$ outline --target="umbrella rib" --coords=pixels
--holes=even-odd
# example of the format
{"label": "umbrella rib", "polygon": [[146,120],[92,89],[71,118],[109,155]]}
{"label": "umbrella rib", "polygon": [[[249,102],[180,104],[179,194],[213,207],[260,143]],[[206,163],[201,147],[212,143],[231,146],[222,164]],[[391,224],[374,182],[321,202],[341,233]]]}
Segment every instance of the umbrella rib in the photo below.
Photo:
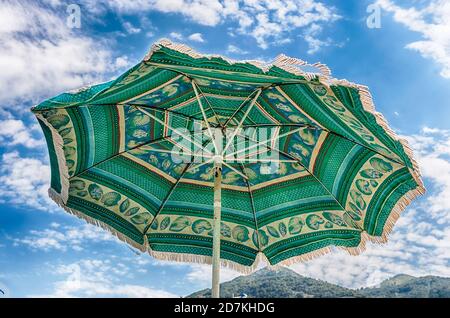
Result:
{"label": "umbrella rib", "polygon": [[216,154],[220,153],[217,145],[214,139],[214,136],[212,132],[211,127],[207,119],[207,117],[199,96],[199,94],[197,90],[197,86],[193,80],[191,80],[191,83],[197,99],[197,101],[201,110],[203,118],[207,127],[208,132],[213,143]]}
{"label": "umbrella rib", "polygon": [[[191,116],[186,115],[182,113],[177,112],[169,109],[162,109],[158,108],[150,107],[146,105],[134,104],[129,104],[129,103],[125,105],[128,105],[138,108],[148,109],[160,112],[168,112],[181,117],[187,120],[194,121],[200,120],[199,119]],[[202,128],[202,130],[208,129],[206,128]],[[218,128],[216,127],[214,126],[214,128]],[[120,105],[125,106],[121,104],[120,104]]]}
{"label": "umbrella rib", "polygon": [[154,87],[138,95],[136,95],[128,99],[121,102],[120,103],[124,104],[128,104],[128,103],[133,101],[157,91],[166,86],[169,85],[178,80],[184,76],[182,74],[178,74],[178,75],[171,79],[156,87]]}
{"label": "umbrella rib", "polygon": [[[143,112],[153,119],[169,129],[173,131],[176,131],[176,129],[172,127],[163,121],[147,111],[137,106],[135,106],[135,107]],[[183,134],[177,134],[180,136],[184,139],[199,147],[203,150],[207,152],[212,155],[211,151],[205,148],[202,147],[204,146],[191,139]]]}
{"label": "umbrella rib", "polygon": [[[241,128],[243,123],[249,114],[256,102],[262,91],[263,90],[259,87],[256,91],[256,93],[246,111],[239,124],[234,130],[229,141],[227,143],[223,150],[221,155],[225,154],[228,149],[232,143],[234,138],[238,133]],[[233,118],[234,114],[228,119],[230,120]]]}
{"label": "umbrella rib", "polygon": [[334,135],[338,137],[342,138],[355,144],[365,148],[385,158],[393,161],[401,165],[406,166],[404,162],[399,161],[379,152],[379,151],[375,150],[368,146],[363,144],[363,143],[356,141],[350,138],[328,129],[307,124],[263,124],[259,125],[246,125],[241,127],[246,128],[247,128],[263,126],[270,127],[302,127],[312,129],[322,130],[326,132]]}
{"label": "umbrella rib", "polygon": [[199,119],[192,116],[186,115],[182,113],[169,109],[165,109],[154,107],[150,107],[147,105],[138,104],[134,103],[129,103],[123,104],[119,103],[118,105],[124,106],[127,105],[141,108],[154,110],[160,112],[168,112],[183,118],[187,120],[194,121]]}
{"label": "umbrella rib", "polygon": [[232,120],[239,111],[244,107],[246,102],[250,99],[250,97],[260,90],[261,90],[261,88],[257,88],[257,89],[250,93],[240,105],[226,121],[225,120],[224,127],[227,127],[228,123]]}
{"label": "umbrella rib", "polygon": [[[376,153],[388,159],[393,161],[406,167],[406,165],[405,163],[389,157],[389,156],[382,154],[375,150],[374,150],[367,146],[361,143],[357,142],[350,138],[344,136],[333,131],[323,128],[323,130],[327,131],[330,133],[345,139],[359,145]],[[273,87],[277,87],[289,85],[296,85],[301,83],[280,83],[278,84],[274,84]]]}
{"label": "umbrella rib", "polygon": [[[345,213],[346,210],[337,199],[329,190],[313,173],[297,158],[279,149],[269,146],[265,145],[265,147],[270,148],[270,150],[276,151],[277,152],[296,161],[316,180],[328,193],[336,202],[341,208]],[[241,135],[243,137],[252,141],[249,137]]]}
{"label": "umbrella rib", "polygon": [[[200,96],[201,94],[204,98],[209,107],[213,113],[215,118],[216,118],[217,122],[218,125],[221,126],[221,124],[218,116],[211,104],[202,90],[198,84],[196,84],[194,79],[191,79],[191,82],[194,88],[194,91],[197,97],[199,103],[200,105],[200,97],[199,99],[197,89],[200,93]],[[204,110],[203,111],[204,113]]]}
{"label": "umbrella rib", "polygon": [[294,130],[277,136],[277,137],[258,142],[259,141],[253,141],[256,143],[248,147],[235,152],[227,155],[226,157],[230,156],[235,155],[244,151],[248,151],[249,150],[257,147],[262,144],[266,144],[271,141],[275,141],[276,140],[293,134],[301,130],[303,128],[299,128]]}
{"label": "umbrella rib", "polygon": [[[223,162],[223,165],[227,167],[238,174],[239,175],[245,179],[249,179],[248,178],[245,174],[243,174],[229,164],[225,162]],[[196,169],[203,166],[208,164],[214,161],[214,158],[211,158],[206,161],[196,166],[193,166],[189,168],[189,171],[195,169]]]}
{"label": "umbrella rib", "polygon": [[189,171],[200,168],[201,167],[214,161],[214,158],[211,158],[206,161],[202,163],[200,163],[196,166],[192,166],[187,170]]}
{"label": "umbrella rib", "polygon": [[[87,106],[101,106],[105,107],[108,106],[115,106],[115,105],[119,106],[126,106],[126,105],[147,109],[149,109],[160,112],[168,112],[183,118],[187,120],[194,121],[199,119],[192,116],[186,115],[182,113],[169,109],[170,108],[166,109],[154,107],[149,107],[148,105],[133,103],[123,103],[121,102],[114,105],[113,104],[87,104]],[[70,106],[66,108],[69,108],[73,106]]]}
{"label": "umbrella rib", "polygon": [[[165,153],[175,155],[179,155],[179,153],[173,151],[160,149],[154,148],[150,149],[147,149],[150,151],[162,153]],[[211,158],[211,156],[209,155],[202,154],[198,154],[190,152],[188,152],[187,156],[198,157],[207,158]]]}
{"label": "umbrella rib", "polygon": [[[245,179],[246,181],[247,186],[250,198],[250,201],[253,213],[255,225],[255,230],[258,234],[258,240],[257,238],[258,245],[258,249],[261,253],[262,252],[259,241],[259,228],[256,214],[256,210],[254,202],[253,193],[248,179]],[[243,164],[240,164],[242,170],[245,175]]]}
{"label": "umbrella rib", "polygon": [[[199,155],[200,154],[196,154],[200,151],[198,150],[204,150],[204,147],[206,147],[211,141],[212,143],[212,139],[208,140],[205,141],[205,146],[201,148],[202,149],[194,150],[194,152],[193,152],[188,148],[179,143],[178,143],[171,138],[171,137],[172,136],[168,137],[170,142],[171,142],[179,147],[183,149],[183,151],[188,151],[190,156],[196,157],[209,158],[213,158],[213,156],[214,155],[210,154],[207,155],[203,153]],[[177,155],[179,153],[172,151],[166,151],[172,154],[176,154]],[[194,134],[194,135],[200,133],[200,131],[195,133]],[[201,133],[203,133],[204,129],[202,129]]]}
{"label": "umbrella rib", "polygon": [[[246,183],[248,189],[250,200],[251,205],[254,218],[255,226],[255,230],[258,234],[258,249],[261,253],[262,252],[260,247],[259,240],[259,230],[258,232],[259,227],[258,225],[256,213],[256,209],[254,203],[253,193],[250,186],[250,182],[248,176],[244,179]],[[241,169],[243,174],[246,175],[245,172],[245,168],[243,164],[242,163],[238,163]],[[232,145],[233,147],[233,149],[235,149],[234,145]]]}
{"label": "umbrella rib", "polygon": [[[294,160],[290,160],[268,159],[259,158],[255,159],[247,158],[236,158],[232,160],[238,162],[247,162],[251,163],[262,162],[269,162],[288,163],[295,163],[298,161]],[[267,150],[263,152],[267,152],[270,150]],[[223,159],[226,160],[228,159]]]}
{"label": "umbrella rib", "polygon": [[252,124],[250,125],[243,125],[242,128],[249,128],[268,127],[302,127],[314,129],[324,129],[321,127],[308,124]]}
{"label": "umbrella rib", "polygon": [[[189,75],[186,73],[179,71],[181,70],[172,69],[168,67],[163,67],[157,66],[161,69],[163,69],[171,71],[179,74],[180,75],[184,76],[190,80],[192,84],[193,82],[194,84],[194,78]],[[220,123],[219,119],[214,109],[199,86],[197,85],[196,85],[201,94],[205,99],[209,107],[213,112],[219,126],[221,126]],[[144,64],[153,65],[155,66],[155,63],[144,61]]]}
{"label": "umbrella rib", "polygon": [[[171,69],[167,67],[160,67],[158,68],[164,69],[175,72],[182,76],[184,76],[190,80],[192,84],[194,84],[194,78],[193,78],[189,75],[186,73],[179,71],[180,70]],[[213,112],[219,126],[221,126],[220,123],[219,119],[215,111],[203,92],[202,91],[198,85],[195,85],[198,89],[205,99],[209,107]],[[144,64],[152,65],[155,64],[147,61],[144,61]],[[197,96],[197,94],[194,85],[193,85],[194,91]]]}
{"label": "umbrella rib", "polygon": [[163,200],[160,206],[154,216],[153,220],[146,227],[143,232],[144,238],[145,240],[145,236],[155,221],[157,217],[164,207],[168,200],[171,195],[186,173],[193,162],[189,162],[183,170],[180,176],[173,185]]}
{"label": "umbrella rib", "polygon": [[[155,214],[154,218],[150,224],[144,229],[144,236],[146,235],[149,229],[156,219],[156,218],[165,205],[169,198],[171,194],[172,194],[176,187],[180,182],[183,177],[190,169],[193,163],[192,160],[191,162],[187,164],[180,176],[172,187],[169,191],[169,193],[167,194],[158,210]],[[207,144],[211,141],[205,141],[205,147]]]}
{"label": "umbrella rib", "polygon": [[131,148],[117,153],[112,156],[102,160],[85,169],[74,175],[69,178],[71,179],[79,176],[90,169],[91,169],[111,159],[113,159],[123,154],[140,148],[151,144],[160,142],[173,137],[170,135],[168,135],[163,137],[151,140],[148,141]]}

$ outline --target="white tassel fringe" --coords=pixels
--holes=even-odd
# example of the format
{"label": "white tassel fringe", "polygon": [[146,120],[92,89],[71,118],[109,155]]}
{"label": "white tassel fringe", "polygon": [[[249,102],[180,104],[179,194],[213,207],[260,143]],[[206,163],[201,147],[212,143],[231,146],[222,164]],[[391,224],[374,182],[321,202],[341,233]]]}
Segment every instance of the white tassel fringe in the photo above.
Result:
{"label": "white tassel fringe", "polygon": [[47,120],[39,113],[35,113],[36,117],[40,120],[50,129],[52,136],[53,141],[53,145],[56,155],[58,164],[60,180],[61,184],[61,193],[60,195],[63,202],[67,203],[68,198],[69,186],[69,174],[67,166],[63,148],[64,144],[63,139],[53,126],[49,124]]}
{"label": "white tassel fringe", "polygon": [[[201,54],[197,52],[190,47],[184,44],[174,43],[167,39],[162,39],[155,43],[142,61],[147,61],[151,59],[152,55],[163,47],[171,49],[187,55],[195,59],[204,58],[220,58],[222,59],[231,65],[238,63],[247,63],[256,66],[265,73],[273,66],[278,67],[294,75],[302,76],[309,80],[315,79],[317,77],[327,80],[331,77],[331,71],[326,65],[321,63],[309,64],[305,61],[282,54],[276,57],[274,61],[268,64],[257,60],[246,60],[238,61],[221,56],[222,55]],[[300,66],[310,66],[318,69],[319,73],[308,72],[301,70]]]}

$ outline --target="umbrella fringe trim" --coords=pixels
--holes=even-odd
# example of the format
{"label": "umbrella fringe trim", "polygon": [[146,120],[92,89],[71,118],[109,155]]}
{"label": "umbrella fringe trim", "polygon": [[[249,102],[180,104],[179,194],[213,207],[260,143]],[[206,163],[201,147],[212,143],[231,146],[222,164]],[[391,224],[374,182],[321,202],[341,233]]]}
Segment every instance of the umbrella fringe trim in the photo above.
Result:
{"label": "umbrella fringe trim", "polygon": [[[235,64],[248,63],[258,68],[265,73],[269,71],[272,66],[280,68],[291,74],[304,77],[308,80],[312,80],[319,76],[326,80],[330,79],[331,71],[326,64],[318,63],[310,64],[305,61],[282,54],[278,55],[270,64],[255,60],[234,60],[218,54],[203,54],[199,53],[187,45],[179,43],[174,43],[168,39],[163,38],[154,44],[144,58],[143,61],[147,61],[151,59],[152,55],[163,47],[185,54],[195,59],[204,58],[219,58],[225,61],[231,65]],[[301,66],[311,66],[317,68],[319,72],[318,73],[305,71],[300,69]]]}
{"label": "umbrella fringe trim", "polygon": [[414,199],[423,194],[423,193],[419,186],[415,189],[411,190],[405,194],[403,196],[396,204],[391,211],[385,223],[382,234],[381,236],[373,236],[364,231],[361,234],[361,240],[360,244],[356,247],[352,248],[346,247],[340,247],[347,251],[351,255],[357,256],[366,250],[366,243],[370,242],[381,245],[387,243],[389,237],[402,213],[406,208]]}
{"label": "umbrella fringe trim", "polygon": [[[172,261],[184,263],[189,263],[206,264],[211,265],[213,257],[193,254],[155,251],[151,249],[146,238],[144,236],[144,244],[141,245],[135,242],[105,223],[90,217],[75,209],[67,207],[62,198],[54,189],[50,188],[48,192],[50,198],[59,206],[69,213],[93,225],[98,226],[108,231],[120,240],[132,246],[141,252],[146,252],[156,259],[164,261]],[[391,211],[389,216],[386,222],[381,236],[370,236],[366,231],[361,232],[361,243],[356,247],[337,247],[344,250],[354,257],[366,251],[367,242],[371,242],[375,244],[386,244],[389,236],[393,229],[401,214],[414,199],[423,194],[419,186],[417,188],[409,191],[399,200]],[[245,274],[249,274],[255,271],[262,261],[270,268],[275,268],[281,266],[287,266],[310,261],[318,257],[331,253],[333,249],[332,245],[307,253],[286,259],[276,264],[271,264],[263,252],[258,253],[253,264],[249,266],[242,265],[233,261],[221,259],[221,266]]]}
{"label": "umbrella fringe trim", "polygon": [[[287,56],[283,54],[279,54],[271,64],[271,65],[282,69],[287,72],[298,76],[302,76],[306,77],[306,79],[310,81],[314,79],[320,74],[324,80],[328,80],[331,76],[331,72],[330,68],[326,65],[319,62],[313,64],[309,64],[309,63],[303,60],[296,58]],[[318,73],[307,72],[300,69],[301,66],[311,66],[316,68],[320,71]]]}
{"label": "umbrella fringe trim", "polygon": [[[70,178],[63,147],[64,147],[64,143],[63,139],[59,133],[55,129],[52,125],[50,125],[46,119],[40,113],[36,113],[36,117],[44,123],[49,129],[51,133],[53,142],[53,147],[55,151],[56,156],[58,165],[60,181],[61,189],[61,193],[59,194],[64,205],[67,202],[69,194],[69,183],[70,185],[69,178]],[[54,193],[58,193],[53,189],[52,189]]]}
{"label": "umbrella fringe trim", "polygon": [[412,169],[408,169],[416,182],[418,186],[418,191],[420,191],[420,194],[425,194],[426,190],[423,183],[422,178],[417,160],[415,158],[413,150],[410,146],[407,140],[398,136],[392,129],[389,125],[387,119],[383,115],[383,114],[376,111],[375,106],[372,95],[369,90],[368,86],[353,83],[346,80],[341,80],[333,79],[330,84],[335,85],[340,85],[355,88],[357,89],[359,94],[362,105],[364,110],[372,114],[375,118],[378,125],[382,127],[391,138],[397,141],[399,141],[403,148],[405,153],[411,161],[412,165]]}
{"label": "umbrella fringe trim", "polygon": [[[192,254],[171,252],[167,252],[155,251],[149,248],[148,251],[149,255],[159,260],[163,261],[167,261],[185,263],[203,264],[212,265],[212,257],[210,256]],[[254,272],[257,268],[260,262],[265,256],[262,255],[262,253],[258,253],[253,264],[249,266],[242,265],[238,263],[229,260],[221,259],[220,261],[221,267],[227,268],[238,272],[244,274],[250,274]]]}
{"label": "umbrella fringe trim", "polygon": [[[390,235],[402,213],[411,202],[417,197],[424,193],[419,185],[417,188],[411,190],[402,196],[402,197],[396,204],[391,211],[388,218],[385,223],[382,235],[380,236],[374,236],[370,235],[365,231],[361,232],[361,240],[359,245],[355,247],[336,247],[343,250],[353,256],[358,256],[366,250],[368,242],[381,245],[382,244],[386,244]],[[333,246],[328,246],[318,250],[286,259],[272,266],[282,265],[283,266],[288,266],[309,261],[321,256],[331,253],[333,250]]]}
{"label": "umbrella fringe trim", "polygon": [[79,211],[75,209],[69,207],[64,203],[63,199],[60,194],[53,189],[49,187],[48,193],[49,197],[60,207],[64,209],[66,212],[79,218],[83,220],[92,225],[98,226],[105,230],[109,231],[109,232],[120,240],[128,244],[142,252],[146,252],[146,244],[142,245],[130,239],[126,236],[109,225],[105,223],[94,218],[90,217]]}
{"label": "umbrella fringe trim", "polygon": [[310,252],[304,254],[291,257],[284,260],[272,266],[290,266],[299,263],[304,263],[327,254],[331,253],[332,249],[330,246],[328,246],[323,248]]}
{"label": "umbrella fringe trim", "polygon": [[411,161],[412,165],[412,169],[409,169],[412,175],[419,187],[418,188],[422,195],[426,191],[422,180],[420,171],[418,163],[415,157],[412,149],[409,144],[407,140],[403,138],[399,138],[395,132],[391,129],[386,119],[383,114],[376,111],[374,103],[373,98],[367,86],[353,84],[357,86],[362,104],[364,109],[374,115],[377,123],[379,125],[384,129],[391,138],[400,142],[406,154]]}
{"label": "umbrella fringe trim", "polygon": [[150,60],[152,55],[163,47],[166,47],[170,49],[187,55],[191,57],[196,59],[203,58],[209,58],[207,59],[216,58],[220,58],[230,64],[241,63],[247,63],[255,66],[261,69],[262,71],[267,72],[269,68],[267,65],[260,61],[254,60],[237,61],[232,59],[230,59],[218,54],[200,54],[190,47],[184,44],[178,43],[174,43],[168,39],[164,38],[153,44],[150,50],[146,55],[142,61],[146,61]]}

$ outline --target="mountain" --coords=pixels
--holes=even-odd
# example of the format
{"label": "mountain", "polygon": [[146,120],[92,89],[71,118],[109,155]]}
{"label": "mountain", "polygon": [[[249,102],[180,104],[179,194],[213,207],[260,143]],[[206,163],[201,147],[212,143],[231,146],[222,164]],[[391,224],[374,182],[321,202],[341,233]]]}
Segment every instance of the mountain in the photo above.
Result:
{"label": "mountain", "polygon": [[[322,298],[371,297],[383,298],[388,297],[443,298],[450,298],[450,278],[446,278],[433,276],[419,277],[419,278],[407,275],[398,275],[383,282],[379,286],[355,290],[336,285],[323,281],[310,278],[304,277],[289,269],[280,267],[273,269],[264,268],[250,275],[237,277],[231,281],[221,284],[221,296],[227,298],[244,294],[251,298],[311,298],[309,297]],[[187,298],[195,298],[210,297],[210,288],[193,293]]]}
{"label": "mountain", "polygon": [[402,274],[403,275],[398,275],[383,282],[378,287],[366,288],[359,291],[366,297],[370,297],[409,298],[450,298],[450,278],[439,277],[435,276],[416,277]]}
{"label": "mountain", "polygon": [[[275,269],[264,268],[250,275],[237,277],[231,281],[221,284],[221,297],[232,297],[244,293],[253,298],[291,298],[330,297],[357,297],[358,295],[356,291],[315,279],[304,277],[289,269],[280,267]],[[210,297],[210,289],[206,289],[187,296],[195,298]]]}

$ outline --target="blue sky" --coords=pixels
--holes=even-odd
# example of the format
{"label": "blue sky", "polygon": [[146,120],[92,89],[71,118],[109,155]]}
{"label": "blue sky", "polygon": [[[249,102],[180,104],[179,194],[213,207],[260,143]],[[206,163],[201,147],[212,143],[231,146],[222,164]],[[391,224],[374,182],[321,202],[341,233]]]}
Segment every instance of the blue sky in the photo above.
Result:
{"label": "blue sky", "polygon": [[[59,93],[116,77],[143,57],[153,42],[165,37],[188,45],[203,53],[221,54],[236,59],[258,59],[268,62],[282,53],[309,61],[327,63],[336,78],[343,78],[370,86],[378,111],[382,112],[399,135],[407,139],[415,150],[428,191],[427,195],[414,202],[403,214],[386,245],[370,245],[364,255],[352,257],[339,250],[310,262],[291,266],[300,274],[352,287],[373,285],[395,274],[434,275],[450,276],[450,3],[445,0],[424,0],[334,1],[328,0],[230,1],[209,0],[65,1],[54,0],[26,1],[0,1],[0,151],[0,288],[12,296],[140,296],[147,297],[184,295],[210,285],[209,266],[160,262],[135,252],[105,232],[66,214],[47,198],[49,175],[47,151],[41,132],[29,109],[35,103]],[[72,2],[80,6],[81,28],[69,28],[67,8]],[[380,11],[380,28],[369,28],[366,22],[369,15],[366,8],[374,2]],[[239,274],[225,269],[221,278],[228,281]]]}

